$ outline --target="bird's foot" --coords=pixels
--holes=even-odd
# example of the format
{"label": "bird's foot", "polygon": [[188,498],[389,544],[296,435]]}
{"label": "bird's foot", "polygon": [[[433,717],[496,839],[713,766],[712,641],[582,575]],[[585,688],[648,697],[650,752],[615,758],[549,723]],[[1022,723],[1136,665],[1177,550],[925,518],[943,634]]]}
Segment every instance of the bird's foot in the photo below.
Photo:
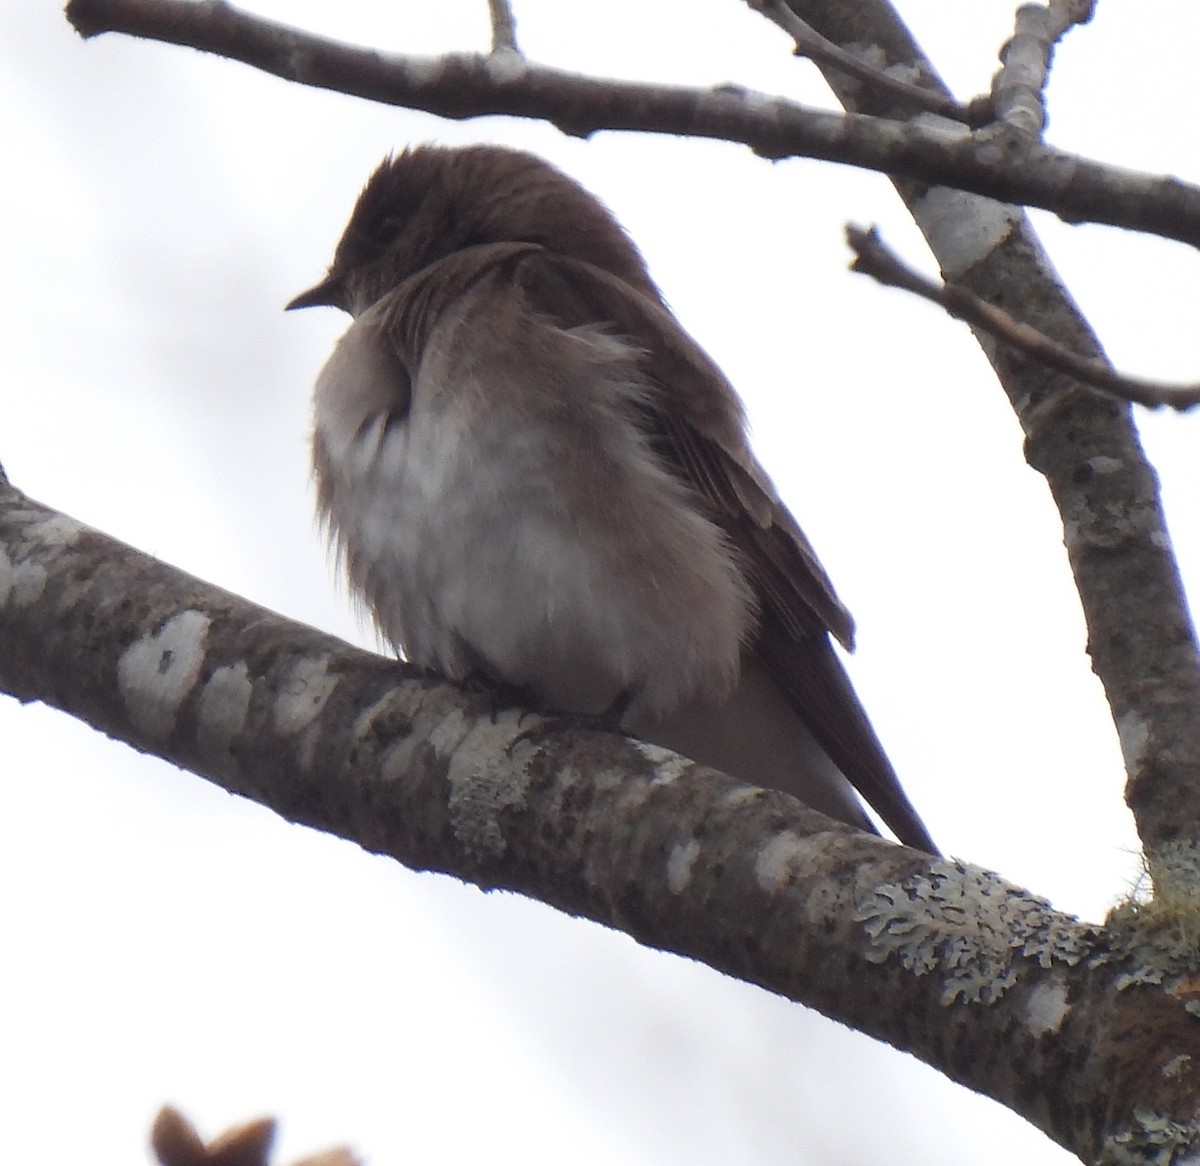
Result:
{"label": "bird's foot", "polygon": [[481,671],[476,671],[456,683],[459,687],[469,694],[487,698],[490,704],[490,720],[495,724],[501,711],[511,708],[520,708],[522,712],[518,723],[527,716],[536,714],[540,703],[535,693],[528,688],[498,680]]}
{"label": "bird's foot", "polygon": [[518,744],[525,743],[535,744],[559,731],[572,728],[578,728],[619,735],[627,735],[621,723],[633,699],[633,694],[628,691],[621,691],[608,708],[598,713],[584,713],[549,710],[543,713],[539,723],[519,733],[507,746],[507,751],[510,756]]}

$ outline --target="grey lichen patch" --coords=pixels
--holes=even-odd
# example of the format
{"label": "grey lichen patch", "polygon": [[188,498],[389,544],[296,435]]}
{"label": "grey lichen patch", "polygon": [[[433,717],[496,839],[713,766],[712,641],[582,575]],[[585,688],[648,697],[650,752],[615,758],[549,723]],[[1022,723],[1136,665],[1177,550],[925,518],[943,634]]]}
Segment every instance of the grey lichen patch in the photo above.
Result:
{"label": "grey lichen patch", "polygon": [[1196,1150],[1200,1137],[1200,1130],[1195,1123],[1179,1123],[1162,1111],[1142,1108],[1135,1110],[1128,1126],[1120,1132],[1111,1135],[1105,1140],[1099,1160],[1100,1166],[1186,1166],[1198,1161]]}
{"label": "grey lichen patch", "polygon": [[1123,460],[1107,455],[1097,455],[1085,460],[1084,464],[1094,473],[1098,475],[1107,475],[1119,472],[1126,466]]}
{"label": "grey lichen patch", "polygon": [[886,70],[888,66],[887,56],[883,48],[879,45],[871,41],[848,41],[842,47],[849,53],[875,68],[879,70]]}
{"label": "grey lichen patch", "polygon": [[960,280],[1008,239],[1016,228],[1021,216],[1016,208],[946,187],[934,186],[918,202],[914,211],[923,229],[936,244],[942,267],[947,279]]}
{"label": "grey lichen patch", "polygon": [[1067,989],[1063,984],[1055,982],[1037,984],[1030,993],[1026,1005],[1026,1026],[1034,1037],[1058,1031],[1070,1010]]}
{"label": "grey lichen patch", "polygon": [[1070,552],[1085,549],[1116,550],[1131,541],[1148,540],[1157,543],[1159,539],[1168,537],[1162,527],[1160,513],[1156,507],[1146,504],[1123,507],[1095,505],[1084,495],[1064,511],[1063,520],[1064,542]]}
{"label": "grey lichen patch", "polygon": [[872,941],[868,958],[880,964],[893,958],[918,975],[938,971],[944,978],[941,1000],[946,1006],[958,1001],[987,1004],[998,999],[1019,980],[1019,959],[1029,959],[1046,968],[1057,961],[1074,966],[1094,949],[1094,931],[1055,913],[1048,902],[1006,882],[992,872],[957,861],[941,860],[901,884],[890,884],[874,889],[855,912],[855,919],[863,923]]}
{"label": "grey lichen patch", "polygon": [[[963,123],[934,112],[925,111],[918,113],[911,122],[927,137],[946,144],[964,140],[971,136],[971,131]],[[970,196],[976,201],[983,201],[977,196]]]}
{"label": "grey lichen patch", "polygon": [[790,831],[782,831],[768,841],[755,858],[754,869],[756,879],[762,889],[770,893],[777,893],[788,885],[798,856],[806,845],[812,845],[810,841]]}
{"label": "grey lichen patch", "polygon": [[668,887],[672,894],[680,894],[690,883],[693,870],[701,851],[701,845],[697,839],[692,838],[683,842],[675,844],[668,855],[667,871]]}
{"label": "grey lichen patch", "polygon": [[31,535],[44,547],[68,547],[74,544],[78,538],[90,530],[85,525],[67,516],[59,514],[51,514],[31,528]]}
{"label": "grey lichen patch", "polygon": [[48,572],[41,564],[34,562],[16,562],[0,547],[0,608],[11,606],[17,608],[26,607],[36,602],[42,594],[48,577]]}
{"label": "grey lichen patch", "polygon": [[434,84],[441,78],[448,67],[452,67],[455,61],[455,57],[452,53],[441,56],[411,56],[406,58],[405,71],[414,82],[420,84]]}
{"label": "grey lichen patch", "polygon": [[[1200,967],[1200,903],[1194,891],[1200,879],[1200,846],[1190,840],[1166,844],[1145,859],[1145,872],[1128,897],[1111,910],[1105,924],[1110,948],[1096,963],[1126,962],[1128,967],[1114,982],[1118,990],[1179,979],[1182,985],[1177,996],[1194,995],[1191,986]],[[1195,1014],[1200,1008],[1200,1001],[1190,999],[1185,1006]]]}
{"label": "grey lichen patch", "polygon": [[770,94],[756,90],[743,88],[741,92],[743,102],[747,112],[758,118],[768,121],[779,121],[782,104],[778,98]]}
{"label": "grey lichen patch", "polygon": [[353,736],[357,738],[368,734],[372,732],[377,721],[386,721],[399,699],[395,691],[387,691],[376,701],[365,709],[354,719]]}
{"label": "grey lichen patch", "polygon": [[429,743],[439,755],[449,756],[456,750],[469,731],[470,722],[460,709],[451,709],[445,717],[441,718],[429,734]]}
{"label": "grey lichen patch", "polygon": [[394,780],[407,771],[411,765],[414,750],[419,740],[410,732],[411,724],[404,700],[397,692],[389,691],[356,718],[353,729],[354,740],[375,740],[379,747],[378,774],[383,781]]}
{"label": "grey lichen patch", "polygon": [[888,76],[912,85],[921,85],[924,79],[923,70],[917,65],[911,62],[898,62],[884,67],[883,72]]}
{"label": "grey lichen patch", "polygon": [[662,784],[669,784],[684,774],[693,765],[690,761],[669,749],[652,743],[638,740],[633,742],[635,747],[655,768],[654,782]]}
{"label": "grey lichen patch", "polygon": [[415,745],[410,737],[405,736],[386,745],[380,756],[378,768],[380,779],[385,782],[396,781],[410,770]]}
{"label": "grey lichen patch", "polygon": [[310,656],[295,660],[280,684],[274,710],[273,720],[275,729],[282,735],[291,736],[307,728],[319,715],[337,687],[337,678],[328,672],[328,659],[324,656]]}
{"label": "grey lichen patch", "polygon": [[203,688],[198,702],[197,719],[197,744],[200,755],[211,765],[219,766],[223,772],[237,765],[231,753],[231,746],[245,727],[252,691],[252,685],[246,663],[240,661],[235,664],[216,669]]}
{"label": "grey lichen patch", "polygon": [[721,809],[726,812],[733,811],[757,803],[761,798],[763,791],[758,786],[744,784],[731,789],[721,797],[719,804]]}
{"label": "grey lichen patch", "polygon": [[515,82],[520,80],[528,73],[528,64],[519,53],[507,47],[501,47],[484,58],[484,68],[489,79],[501,83]]}
{"label": "grey lichen patch", "polygon": [[203,612],[190,609],[175,614],[156,632],[136,640],[125,649],[117,663],[118,688],[131,721],[143,732],[155,740],[166,740],[174,729],[179,708],[192,690],[203,666],[211,618]]}
{"label": "grey lichen patch", "polygon": [[1190,1054],[1178,1054],[1170,1059],[1161,1069],[1162,1077],[1169,1079],[1175,1079],[1183,1076],[1184,1072],[1189,1070],[1190,1063],[1193,1059]]}
{"label": "grey lichen patch", "polygon": [[1147,752],[1149,737],[1149,727],[1147,721],[1136,713],[1128,710],[1116,719],[1116,727],[1127,773],[1137,773],[1140,769]]}
{"label": "grey lichen patch", "polygon": [[504,811],[525,804],[529,786],[529,775],[525,766],[513,760],[509,752],[515,734],[514,725],[517,714],[500,714],[495,722],[486,719],[476,723],[460,737],[450,757],[447,776],[450,787],[448,807],[453,832],[470,857],[478,861],[502,855],[507,847],[501,819]]}
{"label": "grey lichen patch", "polygon": [[[765,125],[780,123],[787,106],[776,96],[735,83],[727,82],[712,87],[698,98],[697,111],[701,114],[716,118],[751,115]],[[770,149],[763,147],[758,151],[768,157],[775,156]],[[784,154],[791,152],[784,149]]]}

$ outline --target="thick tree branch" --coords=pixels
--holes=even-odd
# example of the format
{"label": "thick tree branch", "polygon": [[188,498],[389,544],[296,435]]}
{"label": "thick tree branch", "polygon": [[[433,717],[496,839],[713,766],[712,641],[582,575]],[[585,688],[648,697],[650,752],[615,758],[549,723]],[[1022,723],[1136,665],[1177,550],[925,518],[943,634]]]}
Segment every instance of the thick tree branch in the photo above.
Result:
{"label": "thick tree branch", "polygon": [[1200,384],[1172,386],[1119,374],[1104,361],[1083,357],[982,299],[962,286],[950,283],[937,284],[918,273],[884,244],[875,228],[868,230],[853,225],[847,226],[847,239],[856,256],[851,269],[874,278],[883,285],[903,289],[944,308],[946,312],[1041,362],[1120,399],[1151,408],[1169,407],[1183,412],[1200,404]]}
{"label": "thick tree branch", "polygon": [[1073,1151],[1089,1156],[1134,1103],[1172,1109],[1180,1103],[1181,1083],[1163,1079],[1149,1092],[1132,1067],[1143,1064],[1121,1042],[1143,1041],[1147,1015],[1155,1016],[1156,1055],[1200,1058],[1200,1026],[1188,1021],[1178,983],[1122,995],[1113,985],[1139,973],[1132,943],[1117,952],[1102,936],[984,870],[920,854],[838,824],[778,793],[755,789],[656,747],[580,729],[522,742],[518,710],[492,715],[490,701],[283,619],[149,558],[0,485],[0,688],[24,701],[43,700],[144,751],[152,752],[296,821],[328,831],[417,869],[447,872],[479,885],[518,891],[787,996],[918,1055],[960,1082],[1009,1104]]}
{"label": "thick tree branch", "polygon": [[986,102],[986,109],[979,106],[969,108],[961,105],[946,93],[923,88],[886,73],[824,38],[781,0],[746,0],[749,7],[777,25],[792,38],[795,46],[794,54],[835,69],[879,89],[899,101],[907,104],[915,111],[922,110],[966,124],[981,124],[991,118],[990,102]]}
{"label": "thick tree branch", "polygon": [[[962,189],[1011,203],[1046,208],[1070,221],[1107,223],[1200,245],[1200,190],[1170,177],[1144,176],[1008,137],[976,136],[940,121],[908,122],[910,107],[899,108],[890,118],[833,114],[731,86],[706,90],[591,78],[532,64],[509,52],[490,56],[453,54],[435,58],[389,55],[326,40],[239,11],[219,0],[71,0],[67,15],[84,37],[112,31],[180,44],[235,59],[290,80],[456,119],[503,114],[547,120],[565,133],[582,136],[606,129],[665,133],[742,142],[767,158],[803,156],[845,163],[917,181]],[[808,23],[820,29],[819,15],[808,14]]]}
{"label": "thick tree branch", "polygon": [[[1145,846],[1152,852],[1179,839],[1200,839],[1200,657],[1160,501],[1156,476],[1144,456],[1127,407],[976,330],[977,337],[1025,431],[1027,459],[1046,479],[1062,518],[1065,542],[1087,624],[1092,665],[1102,682],[1122,744],[1128,776],[1127,796]],[[1100,345],[1053,270],[1026,217],[1014,208],[941,187],[895,178],[895,184],[947,278],[1090,360],[1104,360]],[[886,0],[788,0],[790,6],[828,39],[863,52],[865,45],[895,68],[906,67],[927,86],[945,88]],[[824,76],[846,108],[882,118],[903,114],[891,97],[830,69]]]}

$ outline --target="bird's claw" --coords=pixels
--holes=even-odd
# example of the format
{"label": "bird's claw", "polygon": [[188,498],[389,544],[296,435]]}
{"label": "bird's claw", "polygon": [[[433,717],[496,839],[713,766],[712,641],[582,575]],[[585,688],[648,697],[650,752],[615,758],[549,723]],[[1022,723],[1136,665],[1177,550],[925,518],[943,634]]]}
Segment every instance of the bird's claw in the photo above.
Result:
{"label": "bird's claw", "polygon": [[577,713],[549,711],[543,714],[539,723],[518,733],[508,745],[506,751],[509,757],[520,743],[535,743],[560,731],[573,728],[602,732],[623,736],[627,734],[621,723],[632,700],[632,694],[623,690],[608,708],[599,713]]}

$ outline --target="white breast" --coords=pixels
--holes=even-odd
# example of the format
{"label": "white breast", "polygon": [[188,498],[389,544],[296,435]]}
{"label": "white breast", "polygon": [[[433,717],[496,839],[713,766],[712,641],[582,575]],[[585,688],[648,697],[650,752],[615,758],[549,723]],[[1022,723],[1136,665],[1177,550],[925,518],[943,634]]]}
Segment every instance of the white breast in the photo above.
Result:
{"label": "white breast", "polygon": [[401,368],[381,327],[386,299],[352,325],[318,381],[315,408],[316,461],[323,503],[351,577],[382,630],[412,660],[460,679],[476,670],[534,690],[553,708],[599,712],[624,691],[635,695],[635,710],[657,716],[689,700],[719,701],[737,678],[741,646],[754,621],[747,585],[719,530],[700,513],[690,490],[658,466],[637,423],[637,410],[650,391],[638,374],[636,351],[597,330],[564,331],[522,312],[493,287],[463,298],[430,329],[423,351],[402,362],[416,369],[407,418],[389,423],[378,382],[388,368]]}

